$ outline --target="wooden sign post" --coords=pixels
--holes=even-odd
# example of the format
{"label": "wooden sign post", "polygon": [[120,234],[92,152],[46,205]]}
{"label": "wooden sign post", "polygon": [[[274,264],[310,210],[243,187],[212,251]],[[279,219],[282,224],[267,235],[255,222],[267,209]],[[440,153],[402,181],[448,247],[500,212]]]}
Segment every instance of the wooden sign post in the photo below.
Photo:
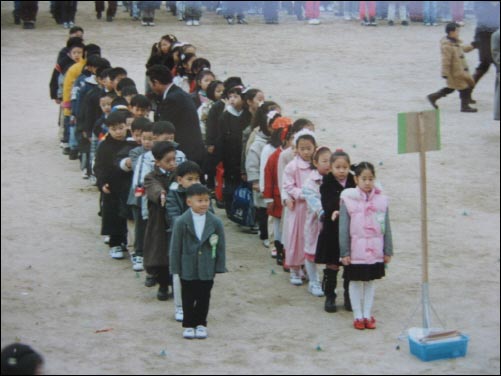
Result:
{"label": "wooden sign post", "polygon": [[440,131],[439,110],[431,111],[403,113],[398,114],[398,154],[420,152],[420,163],[421,185],[420,189],[421,203],[421,232],[422,254],[422,298],[423,320],[423,328],[431,328],[429,289],[428,262],[428,242],[427,219],[427,196],[426,187],[427,183],[426,170],[426,151],[440,150]]}

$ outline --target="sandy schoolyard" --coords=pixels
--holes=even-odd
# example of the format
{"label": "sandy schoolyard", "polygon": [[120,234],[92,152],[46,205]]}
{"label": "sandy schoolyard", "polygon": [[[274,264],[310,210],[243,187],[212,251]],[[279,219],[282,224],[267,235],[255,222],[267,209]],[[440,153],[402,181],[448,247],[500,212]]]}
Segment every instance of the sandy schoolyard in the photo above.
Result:
{"label": "sandy schoolyard", "polygon": [[[228,274],[217,275],[209,316],[209,340],[183,341],[181,325],[173,319],[173,301],[157,302],[156,289],[143,287],[144,273],[133,273],[129,260],[111,260],[101,238],[96,189],[83,180],[76,163],[61,154],[57,132],[57,107],[49,98],[48,84],[58,51],[66,43],[67,31],[50,19],[48,1],[42,1],[35,30],[24,30],[12,22],[12,2],[1,2],[1,175],[1,347],[18,340],[31,345],[44,355],[48,374],[388,374],[500,374],[500,123],[491,120],[495,74],[493,66],[474,91],[478,114],[460,113],[457,93],[440,100],[442,150],[427,153],[430,251],[430,296],[436,312],[447,328],[460,330],[470,336],[467,357],[426,363],[410,355],[406,341],[396,340],[403,328],[422,325],[419,308],[421,271],[420,244],[419,162],[417,154],[397,155],[397,113],[432,109],[424,96],[441,88],[439,44],[444,28],[418,25],[368,28],[323,14],[320,26],[309,26],[281,13],[281,25],[265,25],[260,16],[249,17],[249,25],[228,26],[222,18],[208,12],[199,28],[185,26],[164,10],[158,12],[156,27],[144,27],[130,19],[121,6],[113,23],[96,20],[92,2],[79,2],[76,23],[85,28],[85,42],[99,44],[112,65],[125,67],[141,91],[144,81],[144,66],[152,44],[168,32],[198,47],[198,55],[208,58],[219,78],[240,74],[245,83],[264,90],[266,97],[278,102],[289,117],[309,117],[316,125],[320,143],[347,150],[353,161],[370,160],[376,165],[378,177],[390,199],[395,255],[384,280],[378,281],[373,313],[379,322],[376,331],[357,331],[352,328],[352,314],[342,309],[331,315],[323,311],[323,299],[307,294],[307,287],[293,287],[255,235],[244,234],[226,220]],[[476,23],[471,19],[461,31],[463,41],[471,41]],[[477,65],[477,52],[466,55],[472,69]]]}

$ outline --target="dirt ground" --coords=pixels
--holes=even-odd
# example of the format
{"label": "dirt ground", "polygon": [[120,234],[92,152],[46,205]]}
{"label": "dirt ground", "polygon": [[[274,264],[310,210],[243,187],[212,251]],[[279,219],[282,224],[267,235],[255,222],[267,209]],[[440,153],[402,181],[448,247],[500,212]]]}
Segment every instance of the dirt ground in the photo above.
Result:
{"label": "dirt ground", "polygon": [[[158,302],[155,289],[143,287],[144,273],[133,273],[129,260],[111,260],[101,238],[96,189],[82,178],[76,163],[61,154],[56,131],[57,106],[49,99],[48,84],[57,53],[67,40],[67,31],[53,22],[48,11],[48,2],[42,1],[35,31],[25,30],[12,23],[12,2],[1,2],[1,163],[1,347],[18,340],[30,344],[44,355],[48,374],[403,374],[500,374],[500,123],[492,120],[495,71],[491,68],[474,92],[478,114],[460,114],[457,93],[440,100],[442,151],[427,153],[431,301],[446,328],[459,329],[471,337],[466,358],[425,363],[410,354],[406,340],[396,340],[403,328],[421,325],[420,296],[421,267],[420,244],[419,158],[417,154],[397,155],[397,112],[430,110],[424,95],[441,88],[439,43],[444,28],[418,25],[368,28],[323,14],[320,26],[309,26],[281,14],[281,25],[265,25],[260,17],[249,17],[249,25],[228,26],[221,17],[206,13],[200,27],[186,27],[163,9],[157,14],[157,27],[144,27],[130,19],[120,6],[114,22],[96,21],[92,2],[79,2],[76,22],[85,28],[85,41],[100,44],[103,55],[115,66],[124,66],[141,89],[144,83],[144,67],[151,45],[163,34],[172,33],[198,47],[198,54],[209,59],[220,79],[235,74],[283,106],[284,113],[294,118],[307,117],[314,121],[321,143],[348,151],[354,161],[369,160],[376,164],[378,177],[390,198],[395,255],[384,279],[378,282],[373,312],[378,321],[378,330],[358,332],[352,328],[352,314],[342,309],[331,315],[323,311],[323,299],[307,294],[307,287],[293,287],[256,236],[244,234],[226,220],[228,273],[217,276],[209,316],[209,340],[183,341],[181,325],[173,319],[173,301]],[[461,31],[463,41],[472,40],[475,22],[471,19]],[[466,55],[471,68],[477,66],[477,52]],[[432,324],[440,324],[434,314]]]}

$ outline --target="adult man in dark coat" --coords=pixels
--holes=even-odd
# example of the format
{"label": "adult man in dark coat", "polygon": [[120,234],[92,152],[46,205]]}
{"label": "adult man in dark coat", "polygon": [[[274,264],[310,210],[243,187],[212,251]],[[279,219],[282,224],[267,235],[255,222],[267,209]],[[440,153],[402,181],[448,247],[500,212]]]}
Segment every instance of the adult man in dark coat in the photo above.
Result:
{"label": "adult man in dark coat", "polygon": [[170,71],[167,67],[160,65],[154,65],[148,69],[147,74],[152,90],[158,97],[158,103],[155,118],[156,121],[163,120],[172,122],[176,129],[176,142],[180,144],[179,149],[185,153],[188,160],[198,163],[203,169],[205,160],[206,150],[203,141],[196,108],[190,95],[177,86],[172,83],[172,75]]}

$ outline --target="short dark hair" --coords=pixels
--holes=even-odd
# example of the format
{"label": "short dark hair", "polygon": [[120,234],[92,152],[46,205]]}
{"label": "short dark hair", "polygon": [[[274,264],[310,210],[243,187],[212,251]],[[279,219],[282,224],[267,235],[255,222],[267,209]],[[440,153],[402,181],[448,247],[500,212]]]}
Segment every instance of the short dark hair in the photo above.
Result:
{"label": "short dark hair", "polygon": [[122,97],[117,97],[115,98],[114,98],[111,105],[114,107],[121,105],[128,106],[128,103],[126,99]]}
{"label": "short dark hair", "polygon": [[162,65],[154,65],[147,69],[146,75],[150,78],[151,82],[155,80],[165,85],[172,83],[173,77],[171,72],[166,66]]}
{"label": "short dark hair", "polygon": [[112,72],[113,68],[109,67],[104,69],[99,73],[98,72],[98,77],[102,79],[103,79],[110,76],[111,72]]}
{"label": "short dark hair", "polygon": [[1,375],[35,375],[38,367],[40,367],[44,362],[43,357],[29,346],[19,343],[14,343],[7,346],[1,351]]}
{"label": "short dark hair", "polygon": [[199,57],[192,62],[191,71],[192,69],[193,74],[197,74],[203,70],[209,70],[211,69],[211,65],[210,61],[202,57]]}
{"label": "short dark hair", "polygon": [[176,152],[176,148],[174,144],[172,142],[166,141],[163,141],[155,143],[151,151],[154,157],[157,161],[161,160],[165,155],[172,152]]}
{"label": "short dark hair", "polygon": [[131,107],[135,107],[147,109],[151,109],[152,105],[151,106],[151,101],[144,95],[139,94],[134,96],[131,100],[130,105]]}
{"label": "short dark hair", "polygon": [[83,44],[83,39],[80,37],[70,37],[67,41],[66,46],[69,50],[74,44],[79,44],[79,43]]}
{"label": "short dark hair", "polygon": [[101,54],[101,49],[98,45],[94,44],[89,44],[85,46],[84,53],[86,57],[88,57],[92,55],[96,55],[100,56]]}
{"label": "short dark hair", "polygon": [[78,26],[74,26],[69,29],[69,33],[70,35],[72,34],[80,31],[80,32],[84,33],[84,29],[82,27]]}
{"label": "short dark hair", "polygon": [[153,128],[153,135],[170,134],[175,134],[176,132],[175,126],[170,122],[168,121],[158,121],[154,123]]}
{"label": "short dark hair", "polygon": [[186,191],[186,195],[188,198],[193,196],[202,195],[208,195],[210,198],[210,193],[209,189],[205,186],[201,184],[197,183],[190,186]]}
{"label": "short dark hair", "polygon": [[68,48],[69,53],[72,49],[76,48],[80,48],[84,50],[85,50],[85,46],[83,42],[79,42],[75,41],[75,42],[71,44]]}
{"label": "short dark hair", "polygon": [[227,92],[232,88],[239,85],[243,86],[242,78],[234,76],[226,79],[224,82],[225,89],[223,93],[223,97],[227,98]]}
{"label": "short dark hair", "polygon": [[125,86],[121,91],[122,97],[124,97],[132,95],[137,95],[138,93],[137,88],[134,86]]}
{"label": "short dark hair", "polygon": [[146,125],[151,124],[150,131],[152,130],[152,122],[148,119],[144,117],[140,117],[142,118],[138,118],[134,119],[131,125],[131,130],[133,131],[138,130],[145,131],[145,129]]}
{"label": "short dark hair", "polygon": [[333,153],[332,154],[330,160],[330,164],[333,164],[336,160],[340,158],[344,158],[347,162],[349,166],[351,163],[349,155],[344,151],[342,149],[338,149]]}
{"label": "short dark hair", "polygon": [[111,112],[104,122],[108,127],[111,126],[121,124],[125,124],[126,122],[127,117],[128,117],[126,112],[124,111],[113,111],[115,112]]}
{"label": "short dark hair", "polygon": [[120,93],[123,89],[124,88],[128,86],[132,86],[136,87],[135,81],[128,77],[124,77],[117,85],[116,90],[120,91]]}
{"label": "short dark hair", "polygon": [[182,163],[177,167],[176,174],[177,176],[182,177],[188,174],[196,174],[200,176],[202,175],[202,172],[200,166],[196,163],[192,161],[186,161]]}
{"label": "short dark hair", "polygon": [[111,69],[109,76],[111,80],[113,80],[120,75],[124,75],[127,76],[127,72],[124,68],[120,67],[115,67]]}
{"label": "short dark hair", "polygon": [[101,58],[99,55],[92,55],[88,57],[86,61],[86,66],[89,67],[94,67],[96,68],[100,62]]}
{"label": "short dark hair", "polygon": [[450,34],[449,33],[454,31],[461,26],[455,22],[451,22],[446,25],[445,30],[446,34]]}

